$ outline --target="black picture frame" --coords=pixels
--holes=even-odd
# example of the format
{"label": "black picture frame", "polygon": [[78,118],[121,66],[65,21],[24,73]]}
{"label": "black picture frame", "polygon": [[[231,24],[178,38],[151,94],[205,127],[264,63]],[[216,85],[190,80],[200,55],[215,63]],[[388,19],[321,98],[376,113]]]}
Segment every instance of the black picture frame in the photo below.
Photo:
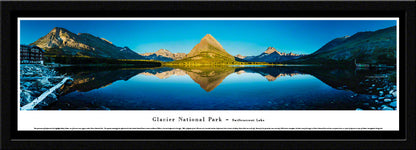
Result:
{"label": "black picture frame", "polygon": [[[280,2],[192,2],[186,1],[178,2],[47,2],[1,2],[1,35],[2,39],[1,66],[1,147],[5,149],[174,149],[271,149],[355,149],[415,149],[415,119],[414,114],[415,102],[414,88],[415,66],[414,55],[415,43],[415,2]],[[400,63],[400,80],[401,96],[400,111],[400,131],[133,131],[17,131],[17,113],[15,109],[17,105],[17,92],[12,89],[17,89],[17,64],[15,60],[17,56],[17,17],[400,17]]]}

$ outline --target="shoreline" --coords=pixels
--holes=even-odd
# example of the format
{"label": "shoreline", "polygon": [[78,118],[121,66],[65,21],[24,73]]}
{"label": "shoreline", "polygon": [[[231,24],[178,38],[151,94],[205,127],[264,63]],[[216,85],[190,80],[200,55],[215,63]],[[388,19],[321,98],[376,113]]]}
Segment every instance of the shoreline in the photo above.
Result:
{"label": "shoreline", "polygon": [[[52,66],[50,66],[39,64],[21,64],[20,67],[20,101],[19,99],[20,104],[19,108],[26,110],[35,110],[40,107],[49,105],[48,104],[58,100],[59,92],[55,89],[58,89],[66,84],[70,84],[72,79],[69,77],[64,75],[60,75],[54,70]],[[31,107],[27,106],[28,104],[32,104],[35,100],[39,101]]]}
{"label": "shoreline", "polygon": [[129,67],[133,66],[138,67],[138,66],[149,67],[160,67],[181,66],[189,66],[193,67],[204,66],[223,66],[240,67],[244,67],[249,66],[247,67],[258,66],[283,66],[292,67],[290,66],[297,67],[322,67],[347,68],[366,69],[379,68],[383,68],[390,69],[398,67],[396,66],[387,66],[365,67],[358,67],[353,65],[345,64],[300,64],[296,63],[290,64],[280,63],[282,64],[277,64],[258,62],[252,62],[255,63],[259,63],[257,64],[208,64],[180,64],[168,62],[160,62],[160,65],[142,64],[109,64],[105,63],[97,64],[62,64],[56,63],[54,64],[48,63],[44,65],[52,68],[59,67],[69,67],[73,66],[86,67],[109,67],[107,66],[114,67]]}
{"label": "shoreline", "polygon": [[[21,97],[20,101],[22,106],[31,102],[37,98],[62,80],[65,76],[59,75],[53,68],[58,67],[79,66],[81,65],[44,65],[22,64],[21,67],[21,78],[20,82],[21,88]],[[356,93],[350,97],[355,97],[358,95],[366,96],[372,102],[366,102],[363,107],[357,107],[356,110],[397,110],[397,87],[395,81],[390,81],[392,74],[387,73],[380,77],[374,78],[370,75],[360,82],[360,86],[364,87],[368,91],[361,94]],[[42,106],[46,106],[50,103],[58,100],[59,94],[59,89],[53,92],[45,98],[45,102],[40,103],[40,109]],[[234,65],[234,67],[251,67],[264,66],[266,65]],[[343,90],[349,90],[343,86],[336,89]],[[163,67],[174,67],[180,65],[175,65],[173,66],[160,66]],[[90,67],[92,66],[85,65],[83,66]],[[189,66],[192,67],[199,67],[197,66]],[[154,68],[160,68],[159,66]],[[137,69],[143,69],[142,67]],[[64,87],[67,84],[63,84]],[[280,66],[278,65],[272,65],[275,66]]]}

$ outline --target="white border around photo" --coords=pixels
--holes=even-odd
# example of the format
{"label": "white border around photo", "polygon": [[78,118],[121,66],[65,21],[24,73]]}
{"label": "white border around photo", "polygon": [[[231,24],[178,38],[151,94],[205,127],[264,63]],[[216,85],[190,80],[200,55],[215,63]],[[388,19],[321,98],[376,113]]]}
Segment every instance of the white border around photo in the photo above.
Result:
{"label": "white border around photo", "polygon": [[[118,131],[122,130],[135,131],[163,131],[167,130],[184,131],[213,131],[217,130],[226,131],[238,131],[242,130],[255,131],[261,130],[262,131],[399,131],[399,104],[400,100],[399,77],[399,18],[371,17],[373,18],[330,18],[326,17],[322,18],[121,18],[33,18],[25,17],[18,19],[18,62],[17,92],[18,96],[17,114],[18,120],[18,131],[71,131],[75,130],[84,131]],[[20,25],[21,20],[396,20],[397,44],[396,52],[397,92],[397,110],[392,111],[370,110],[357,111],[353,110],[300,110],[296,111],[290,110],[240,110],[236,111],[230,110],[169,110],[165,111],[155,110],[84,110],[80,111],[70,110],[58,111],[60,110],[34,110],[26,111],[20,110]],[[180,117],[189,118],[221,118],[221,122],[216,121],[194,122],[182,122],[176,121]],[[177,118],[175,121],[154,121],[155,117],[166,118]],[[235,120],[253,119],[256,121],[232,121]]]}

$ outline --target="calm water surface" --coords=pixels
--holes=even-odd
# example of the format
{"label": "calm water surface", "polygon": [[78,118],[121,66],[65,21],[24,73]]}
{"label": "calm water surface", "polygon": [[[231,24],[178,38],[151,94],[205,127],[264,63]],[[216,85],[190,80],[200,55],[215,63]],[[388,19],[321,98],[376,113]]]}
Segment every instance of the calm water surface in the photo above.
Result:
{"label": "calm water surface", "polygon": [[365,108],[368,103],[373,103],[366,87],[361,82],[370,76],[392,72],[388,70],[366,70],[334,69],[315,67],[295,67],[291,66],[281,67],[268,67],[264,66],[256,67],[235,67],[202,67],[194,68],[188,67],[172,68],[168,67],[156,68],[89,68],[69,67],[55,68],[62,74],[66,73],[75,79],[73,84],[65,87],[60,90],[59,100],[42,109],[83,110],[93,109],[128,110],[354,110],[358,108]]}

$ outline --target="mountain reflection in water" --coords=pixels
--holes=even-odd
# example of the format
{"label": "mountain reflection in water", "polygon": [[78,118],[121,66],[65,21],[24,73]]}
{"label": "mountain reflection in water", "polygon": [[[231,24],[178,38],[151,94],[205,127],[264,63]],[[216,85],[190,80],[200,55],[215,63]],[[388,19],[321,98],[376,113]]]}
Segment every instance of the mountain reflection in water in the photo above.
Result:
{"label": "mountain reflection in water", "polygon": [[104,68],[88,68],[68,67],[58,68],[57,71],[68,73],[74,78],[74,84],[66,87],[63,93],[69,93],[75,91],[86,92],[95,89],[105,87],[113,82],[120,80],[126,81],[137,75],[154,76],[160,79],[166,79],[174,75],[177,76],[188,76],[203,89],[208,92],[214,90],[228,76],[233,73],[241,74],[248,73],[257,73],[261,75],[270,82],[274,81],[278,78],[287,76],[291,77],[293,76],[307,74],[312,75],[333,88],[338,88],[342,87],[357,93],[362,93],[366,90],[359,83],[372,74],[384,74],[390,71],[388,70],[381,70],[373,71],[363,70],[359,71],[352,69],[334,69],[311,67],[225,67],[205,66],[196,68],[188,67],[181,67],[173,68],[169,67],[155,68]]}
{"label": "mountain reflection in water", "polygon": [[[148,95],[138,94],[134,96],[140,97],[136,102],[142,105],[148,105],[157,109],[355,109],[350,106],[346,108],[342,106],[337,106],[333,108],[326,108],[326,104],[318,104],[324,108],[310,107],[300,107],[305,105],[305,100],[301,99],[291,106],[295,108],[281,108],[268,99],[274,99],[278,91],[282,98],[286,93],[288,97],[297,95],[291,95],[290,89],[301,91],[302,89],[307,87],[313,81],[314,86],[318,89],[325,85],[331,87],[335,93],[340,90],[345,92],[340,97],[350,97],[351,92],[359,94],[369,94],[368,87],[363,86],[363,81],[370,76],[390,73],[395,70],[365,70],[313,67],[293,67],[284,66],[278,67],[274,66],[252,67],[227,67],[223,66],[187,67],[183,66],[179,67],[173,67],[145,68],[99,68],[63,67],[54,69],[63,74],[66,73],[74,79],[73,84],[65,86],[60,89],[60,99],[73,98],[77,99],[91,92],[96,94],[86,95],[89,97],[95,97],[97,92],[103,92],[102,89],[112,86],[118,89],[129,88],[124,85],[112,85],[114,82],[121,81],[125,84],[154,86],[158,89],[151,91],[152,86],[147,89]],[[167,106],[161,106],[162,100],[150,102],[152,100],[144,101],[145,98],[152,99],[163,96],[169,92],[167,96],[181,95],[176,98],[184,100]],[[237,100],[236,103],[240,103],[241,99],[250,98],[238,96],[245,95],[253,96],[251,104],[244,104],[244,106],[227,106],[227,108],[223,108],[226,100]],[[182,85],[181,81],[185,81],[189,82],[189,78],[207,93],[212,93],[209,95],[199,93],[188,84]],[[122,106],[112,107],[107,105],[111,109],[152,109]],[[194,107],[181,105],[178,103],[184,103],[189,104],[191,99],[202,106]],[[318,92],[319,97],[310,96],[310,100],[315,99],[325,99],[321,96],[330,89],[326,88],[327,91]],[[274,83],[273,87],[280,85],[278,89],[268,89],[263,86],[270,86],[264,82]],[[206,101],[200,101],[197,99],[209,99],[217,102],[209,102],[211,106],[204,107]],[[276,106],[269,107],[259,103],[262,102],[272,104]],[[81,106],[71,106],[71,108],[62,108],[65,109],[80,109]],[[62,106],[52,106],[48,109],[61,109]],[[308,98],[308,93],[303,93],[302,98]],[[292,80],[300,80],[289,84],[283,81],[288,81],[292,82]],[[111,96],[117,96],[117,92],[115,91]],[[172,87],[164,81],[169,81]],[[222,88],[218,89],[222,83],[224,84]],[[156,84],[164,83],[160,87]],[[185,88],[181,91],[178,91],[181,87]],[[157,94],[159,88],[162,93]],[[124,95],[118,95],[122,99]],[[333,93],[326,93],[327,96]],[[289,91],[284,94],[284,90]],[[223,83],[226,78],[227,82]],[[286,101],[284,105],[288,105]],[[287,88],[282,91],[282,88]],[[189,91],[190,93],[182,92]]]}

